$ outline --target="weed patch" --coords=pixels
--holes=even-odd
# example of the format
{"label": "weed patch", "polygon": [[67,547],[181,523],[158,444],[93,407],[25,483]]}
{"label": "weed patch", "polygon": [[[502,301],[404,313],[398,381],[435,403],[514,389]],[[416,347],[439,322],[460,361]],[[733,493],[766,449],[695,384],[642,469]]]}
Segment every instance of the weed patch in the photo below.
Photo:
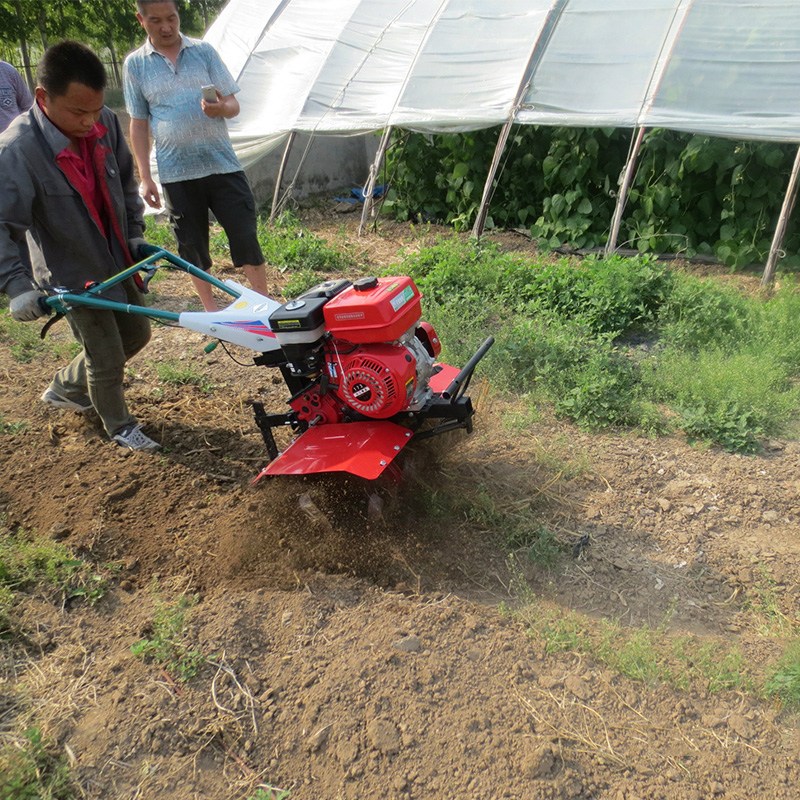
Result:
{"label": "weed patch", "polygon": [[785,650],[784,654],[775,667],[770,671],[765,688],[767,696],[777,697],[786,704],[794,708],[800,707],[800,639],[794,639]]}
{"label": "weed patch", "polygon": [[354,260],[350,254],[341,247],[334,247],[304,227],[296,217],[290,213],[285,213],[278,216],[271,225],[263,218],[259,221],[258,232],[259,240],[266,262],[284,271],[308,270],[317,273],[330,273],[343,271],[352,265]]}
{"label": "weed patch", "polygon": [[132,645],[131,650],[135,656],[158,664],[184,682],[194,677],[205,660],[203,654],[190,646],[186,625],[186,621],[191,608],[196,604],[197,600],[195,596],[180,595],[173,604],[157,600],[154,617],[147,637]]}
{"label": "weed patch", "polygon": [[501,251],[494,244],[443,238],[432,246],[406,256],[401,268],[413,277],[429,301],[428,316],[447,345],[446,359],[465,361],[488,333],[497,341],[480,368],[499,387],[551,404],[556,413],[589,430],[607,427],[635,427],[652,436],[680,429],[690,440],[715,444],[733,452],[756,453],[763,438],[786,432],[800,409],[800,341],[795,333],[800,304],[800,294],[791,280],[769,301],[746,297],[730,288],[670,270],[648,258],[569,260],[528,259]]}
{"label": "weed patch", "polygon": [[46,743],[38,729],[32,728],[26,732],[22,740],[9,742],[0,749],[0,796],[5,800],[70,800],[83,796],[70,775],[69,765],[65,757],[57,752],[53,746]]}
{"label": "weed patch", "polygon": [[194,365],[186,364],[176,360],[164,360],[153,364],[159,381],[163,383],[175,386],[195,386],[205,393],[210,393],[214,388],[213,384],[207,376]]}
{"label": "weed patch", "polygon": [[269,786],[260,786],[254,794],[249,796],[247,800],[288,800],[291,795],[291,791]]}
{"label": "weed patch", "polygon": [[62,605],[80,599],[94,605],[107,591],[106,580],[92,569],[90,565],[74,556],[68,548],[60,543],[32,536],[21,530],[12,533],[4,525],[0,530],[0,587],[5,587],[6,593],[0,596],[0,603],[4,601],[10,604],[13,600],[13,593],[38,591]]}
{"label": "weed patch", "polygon": [[144,235],[148,243],[174,253],[177,253],[177,243],[171,226],[168,222],[162,221],[151,221],[148,219],[147,227]]}
{"label": "weed patch", "polygon": [[684,691],[698,685],[710,693],[730,690],[755,691],[755,680],[748,670],[740,651],[715,641],[704,641],[692,636],[671,636],[664,629],[647,627],[627,628],[612,620],[602,619],[599,624],[576,612],[563,613],[561,608],[549,606],[535,599],[529,600],[517,613],[528,625],[529,636],[543,640],[546,653],[570,651],[594,658],[619,673],[633,680],[648,684],[663,683]]}
{"label": "weed patch", "polygon": [[27,427],[27,423],[22,421],[14,422],[7,422],[1,414],[0,416],[0,435],[14,435],[20,433]]}

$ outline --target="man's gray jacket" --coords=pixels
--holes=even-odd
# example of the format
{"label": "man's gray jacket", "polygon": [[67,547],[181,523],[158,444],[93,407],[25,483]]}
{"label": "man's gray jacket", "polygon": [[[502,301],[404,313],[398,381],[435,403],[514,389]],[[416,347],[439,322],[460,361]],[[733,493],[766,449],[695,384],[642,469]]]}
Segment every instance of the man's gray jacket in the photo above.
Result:
{"label": "man's gray jacket", "polygon": [[[63,287],[73,291],[83,289],[88,282],[103,281],[132,263],[128,243],[143,236],[143,207],[134,173],[133,160],[116,115],[104,106],[99,121],[107,130],[96,142],[103,148],[104,181],[111,211],[110,231],[103,232],[79,193],[56,162],[56,157],[69,143],[69,139],[51,123],[35,102],[31,109],[18,117],[0,137],[0,289],[12,298],[33,288],[33,280],[40,287]],[[33,276],[21,259],[18,244],[25,236],[28,230]],[[124,290],[119,286],[105,295],[110,299],[125,300]]]}

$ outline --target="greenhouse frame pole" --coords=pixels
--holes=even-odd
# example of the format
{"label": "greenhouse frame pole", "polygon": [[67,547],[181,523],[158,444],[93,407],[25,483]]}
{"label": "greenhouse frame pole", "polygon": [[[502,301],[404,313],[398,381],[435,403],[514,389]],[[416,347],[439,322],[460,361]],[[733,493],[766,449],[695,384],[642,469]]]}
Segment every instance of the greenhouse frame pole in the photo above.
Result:
{"label": "greenhouse frame pole", "polygon": [[494,191],[494,184],[500,160],[505,149],[510,131],[525,96],[531,84],[534,74],[558,20],[569,0],[554,0],[543,24],[539,36],[534,44],[509,114],[499,134],[494,154],[485,182],[480,205],[472,231],[472,237],[479,239],[483,233],[491,197]]}
{"label": "greenhouse frame pole", "polygon": [[787,225],[795,204],[798,186],[798,178],[800,174],[800,147],[799,145],[794,161],[778,222],[775,230],[768,258],[761,281],[761,287],[766,287],[772,284]]}
{"label": "greenhouse frame pole", "polygon": [[[639,113],[639,121],[644,120],[651,109],[655,98],[677,42],[678,35],[694,4],[694,0],[683,0],[676,9],[668,35],[665,39],[658,60],[654,66],[646,96]],[[620,227],[631,184],[635,175],[635,167],[647,125],[641,124],[635,128],[635,137],[629,155],[618,182],[620,189],[616,199],[615,209],[612,218],[610,234],[604,252],[604,257],[608,258],[616,250]]]}
{"label": "greenhouse frame pole", "polygon": [[633,143],[627,160],[620,177],[620,187],[617,195],[614,213],[612,218],[611,229],[604,253],[604,257],[608,258],[616,249],[620,226],[630,187],[635,173],[636,164],[646,128],[642,126],[635,129]]}
{"label": "greenhouse frame pole", "polygon": [[484,186],[481,202],[472,231],[472,237],[479,239],[483,232],[488,214],[489,204],[494,188],[494,182],[499,163],[506,146],[508,137],[516,115],[516,107],[504,124],[498,137],[493,157]]}
{"label": "greenhouse frame pole", "polygon": [[373,197],[377,176],[379,172],[386,152],[393,128],[390,124],[384,131],[374,160],[370,168],[368,178],[363,191],[364,197],[364,201],[361,218],[358,230],[358,236],[362,235],[368,217],[373,207]]}
{"label": "greenhouse frame pole", "polygon": [[288,162],[289,155],[296,136],[296,131],[291,131],[288,137],[284,150],[277,175],[274,190],[271,212],[269,218],[270,225],[277,214],[278,200],[283,179]]}

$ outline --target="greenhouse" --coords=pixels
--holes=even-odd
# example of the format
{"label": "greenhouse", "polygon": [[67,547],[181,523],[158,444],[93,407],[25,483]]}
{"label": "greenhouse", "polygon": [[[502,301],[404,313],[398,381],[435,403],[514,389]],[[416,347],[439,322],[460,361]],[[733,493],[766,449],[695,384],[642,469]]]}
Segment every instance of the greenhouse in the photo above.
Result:
{"label": "greenhouse", "polygon": [[[231,0],[207,34],[239,82],[242,113],[231,125],[231,136],[245,166],[290,140],[293,133],[338,135],[385,131],[372,169],[372,184],[392,128],[434,133],[461,132],[501,125],[495,158],[487,174],[482,208],[474,230],[480,235],[497,167],[511,125],[538,125],[629,128],[632,132],[630,156],[621,176],[615,217],[620,217],[644,130],[662,128],[741,140],[800,142],[800,105],[795,98],[800,81],[800,3],[792,0],[432,0]],[[779,229],[791,210],[796,175],[788,176],[787,193]],[[615,245],[613,223],[609,244]]]}

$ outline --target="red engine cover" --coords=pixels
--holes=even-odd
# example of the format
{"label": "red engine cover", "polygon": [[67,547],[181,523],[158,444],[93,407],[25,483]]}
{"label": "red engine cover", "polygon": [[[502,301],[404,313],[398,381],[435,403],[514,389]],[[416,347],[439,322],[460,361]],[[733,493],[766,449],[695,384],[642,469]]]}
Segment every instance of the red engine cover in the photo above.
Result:
{"label": "red engine cover", "polygon": [[343,361],[338,394],[351,408],[368,417],[378,419],[386,419],[404,410],[414,393],[416,385],[416,362],[410,351],[405,347],[386,344],[377,344],[361,348]]}
{"label": "red engine cover", "polygon": [[388,342],[396,340],[419,320],[421,315],[421,294],[410,277],[382,277],[365,280],[375,285],[350,286],[325,304],[323,312],[327,330],[336,337],[358,344]]}

